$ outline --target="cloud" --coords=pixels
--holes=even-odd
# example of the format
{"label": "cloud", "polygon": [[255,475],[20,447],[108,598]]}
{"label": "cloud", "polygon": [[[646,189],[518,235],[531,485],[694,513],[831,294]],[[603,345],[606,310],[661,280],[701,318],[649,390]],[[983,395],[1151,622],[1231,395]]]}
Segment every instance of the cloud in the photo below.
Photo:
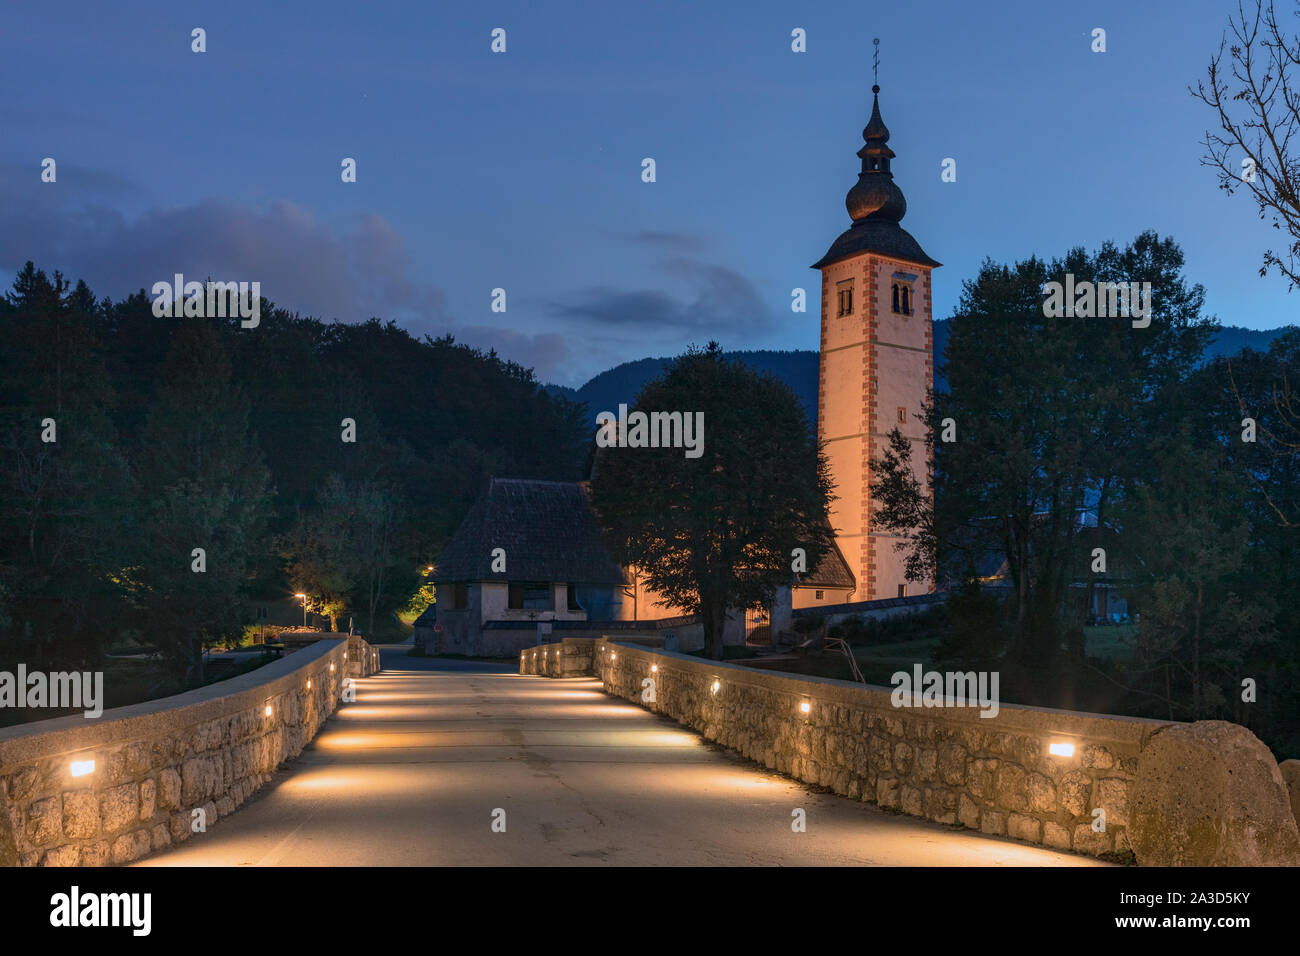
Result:
{"label": "cloud", "polygon": [[97,294],[119,298],[180,273],[193,280],[259,281],[264,296],[297,312],[328,320],[359,321],[375,315],[408,323],[446,322],[446,302],[441,290],[431,284],[410,279],[412,263],[403,238],[380,216],[363,214],[342,230],[321,222],[305,209],[283,200],[258,208],[220,200],[204,200],[190,205],[150,209],[132,220],[101,198],[129,187],[109,174],[91,174],[60,167],[57,184],[19,187],[17,177],[0,176],[0,269],[15,271],[28,259],[86,281]]}
{"label": "cloud", "polygon": [[773,326],[773,317],[754,284],[745,276],[731,268],[683,256],[674,256],[661,261],[658,269],[682,288],[678,295],[659,289],[624,290],[605,286],[589,287],[574,293],[569,302],[549,302],[546,309],[553,316],[593,330],[604,332],[635,329],[660,336],[720,339],[743,333],[747,336],[766,331]]}

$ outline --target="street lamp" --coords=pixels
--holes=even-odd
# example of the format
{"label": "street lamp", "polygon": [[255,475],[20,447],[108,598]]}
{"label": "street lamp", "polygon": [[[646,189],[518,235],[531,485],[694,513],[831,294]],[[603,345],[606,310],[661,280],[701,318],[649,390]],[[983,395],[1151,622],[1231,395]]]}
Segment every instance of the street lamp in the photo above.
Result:
{"label": "street lamp", "polygon": [[307,622],[307,595],[303,593],[297,593],[294,597],[301,598],[303,605],[303,626],[306,630]]}

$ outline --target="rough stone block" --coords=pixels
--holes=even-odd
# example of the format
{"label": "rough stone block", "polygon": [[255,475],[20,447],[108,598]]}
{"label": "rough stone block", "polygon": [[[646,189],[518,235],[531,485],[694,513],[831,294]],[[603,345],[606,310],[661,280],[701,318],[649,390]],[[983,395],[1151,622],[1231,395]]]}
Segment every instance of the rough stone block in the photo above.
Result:
{"label": "rough stone block", "polygon": [[1097,832],[1093,830],[1091,824],[1082,823],[1075,826],[1073,836],[1073,848],[1078,852],[1094,856],[1112,849],[1112,836],[1108,831]]}
{"label": "rough stone block", "polygon": [[1107,826],[1126,826],[1128,822],[1128,805],[1129,781],[1121,778],[1106,778],[1098,781],[1098,805],[1104,809],[1106,813]]}
{"label": "rough stone block", "polygon": [[159,823],[152,827],[150,833],[152,850],[156,851],[165,848],[171,845],[171,837],[168,826],[165,824]]}
{"label": "rough stone block", "polygon": [[151,778],[143,781],[140,786],[140,820],[145,821],[150,820],[156,812],[157,784],[155,780]]}
{"label": "rough stone block", "polygon": [[1042,827],[1040,821],[1035,818],[1024,814],[1014,812],[1009,815],[1007,823],[1007,834],[1014,838],[1036,843],[1041,842],[1041,833]]}
{"label": "rough stone block", "polygon": [[1071,837],[1070,832],[1066,827],[1054,822],[1044,823],[1043,836],[1043,844],[1052,847],[1067,850],[1071,849]]}
{"label": "rough stone block", "polygon": [[111,834],[122,830],[137,822],[139,810],[139,785],[135,783],[126,783],[103,792],[100,796],[99,807],[101,825],[105,833]]}
{"label": "rough stone block", "polygon": [[1300,823],[1300,759],[1289,759],[1279,763],[1279,770],[1287,788],[1293,817]]}
{"label": "rough stone block", "polygon": [[1060,806],[1072,816],[1076,817],[1088,815],[1090,808],[1092,783],[1090,777],[1085,773],[1079,770],[1072,770],[1063,776],[1059,790]]}
{"label": "rough stone block", "polygon": [[42,866],[51,867],[76,867],[80,860],[80,851],[76,845],[65,845],[48,850],[42,860]]}
{"label": "rough stone block", "polygon": [[937,751],[930,748],[917,748],[916,775],[920,780],[927,781],[934,779],[937,769]]}
{"label": "rough stone block", "polygon": [[911,774],[914,763],[914,750],[907,742],[899,741],[894,745],[893,754],[893,767],[901,774],[906,776]]}
{"label": "rough stone block", "polygon": [[925,816],[929,819],[939,823],[951,825],[956,823],[957,817],[957,795],[952,791],[941,789],[927,789],[924,797]]}
{"label": "rough stone block", "polygon": [[208,778],[204,775],[207,768],[207,761],[201,757],[192,757],[184,762],[181,772],[182,780],[182,802],[187,805],[199,803],[208,793]]}
{"label": "rough stone block", "polygon": [[1054,813],[1057,808],[1057,789],[1050,779],[1044,775],[1037,773],[1030,773],[1026,781],[1026,789],[1030,810],[1041,813]]}
{"label": "rough stone block", "polygon": [[970,797],[962,793],[959,799],[957,818],[963,826],[973,829],[977,829],[979,825],[980,808]]}
{"label": "rough stone block", "polygon": [[182,810],[172,814],[168,822],[169,828],[173,841],[178,843],[183,842],[192,835],[190,812]]}
{"label": "rough stone block", "polygon": [[1282,775],[1268,748],[1249,729],[1224,721],[1202,721],[1163,728],[1153,735],[1142,752],[1137,777],[1130,791],[1128,839],[1140,864],[1148,866],[1220,866],[1293,865],[1300,863],[1300,836]]}
{"label": "rough stone block", "polygon": [[1003,763],[999,768],[995,776],[995,801],[1000,808],[1016,811],[1028,810],[1028,797],[1026,791],[1026,774],[1023,768],[1015,764]]}
{"label": "rough stone block", "polygon": [[96,835],[99,827],[99,804],[96,794],[89,790],[63,792],[62,796],[63,806],[63,824],[65,837],[75,840],[86,839]]}
{"label": "rough stone block", "polygon": [[1081,766],[1086,769],[1108,770],[1113,768],[1115,764],[1114,756],[1107,748],[1097,745],[1088,745],[1083,748],[1081,756]]}
{"label": "rough stone block", "polygon": [[63,836],[63,819],[61,799],[57,797],[50,797],[32,802],[27,809],[26,833],[29,841],[36,846],[45,846],[59,841]]}
{"label": "rough stone block", "polygon": [[940,747],[938,758],[938,769],[941,779],[946,783],[952,786],[960,786],[966,783],[968,753],[963,747],[956,743],[949,742]]}
{"label": "rough stone block", "polygon": [[97,867],[107,865],[110,859],[110,847],[108,842],[103,840],[81,846],[79,865],[83,867]]}
{"label": "rough stone block", "polygon": [[119,865],[133,861],[149,853],[151,848],[151,838],[148,830],[138,830],[131,833],[123,834],[113,841],[111,849],[111,858],[114,864]]}
{"label": "rough stone block", "polygon": [[904,786],[901,791],[901,808],[904,813],[915,816],[923,816],[922,792],[920,788],[911,786]]}
{"label": "rough stone block", "polygon": [[980,829],[982,833],[993,835],[1004,835],[1006,831],[1005,815],[997,810],[985,809],[981,815]]}
{"label": "rough stone block", "polygon": [[167,810],[175,810],[180,808],[181,804],[182,783],[180,774],[173,768],[166,768],[159,773],[159,790],[158,801],[161,808]]}
{"label": "rough stone block", "polygon": [[10,776],[8,780],[9,798],[14,803],[20,803],[30,798],[35,791],[40,776],[34,767],[25,767],[16,773]]}
{"label": "rough stone block", "polygon": [[126,746],[123,751],[126,772],[129,776],[139,777],[149,773],[152,757],[152,747],[150,741],[137,741]]}

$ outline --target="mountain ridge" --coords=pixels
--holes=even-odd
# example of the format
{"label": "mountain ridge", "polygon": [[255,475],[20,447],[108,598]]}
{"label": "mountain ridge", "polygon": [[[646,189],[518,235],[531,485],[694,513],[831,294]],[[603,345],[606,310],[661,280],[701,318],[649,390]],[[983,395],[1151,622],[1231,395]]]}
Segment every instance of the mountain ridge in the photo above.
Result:
{"label": "mountain ridge", "polygon": [[[674,357],[648,357],[622,363],[599,373],[577,388],[548,384],[544,386],[548,391],[586,404],[591,415],[604,411],[616,412],[620,403],[631,405],[641,388],[660,374],[663,368]],[[811,423],[815,423],[818,393],[818,352],[814,350],[737,350],[723,353],[728,360],[739,360],[756,370],[770,372],[786,383],[794,391]],[[1275,329],[1259,330],[1225,325],[1206,348],[1205,359],[1236,354],[1244,348],[1265,350],[1276,337],[1295,326],[1287,325]],[[933,339],[935,354],[941,356],[947,344],[949,320],[945,319],[933,322]],[[936,371],[935,387],[941,391],[946,390],[947,384]]]}

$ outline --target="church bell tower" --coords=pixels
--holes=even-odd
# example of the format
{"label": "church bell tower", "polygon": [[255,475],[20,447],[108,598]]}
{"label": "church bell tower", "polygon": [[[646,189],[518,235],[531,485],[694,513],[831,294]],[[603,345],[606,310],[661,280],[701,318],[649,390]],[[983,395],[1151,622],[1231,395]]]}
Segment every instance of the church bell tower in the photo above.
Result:
{"label": "church bell tower", "polygon": [[872,116],[862,133],[861,170],[845,201],[852,225],[836,239],[825,256],[813,265],[822,275],[818,418],[818,432],[825,445],[838,498],[831,505],[831,521],[837,545],[857,580],[855,602],[928,592],[933,582],[907,582],[903,572],[903,555],[893,550],[897,537],[873,529],[870,489],[871,462],[884,454],[888,433],[897,426],[912,443],[912,464],[924,484],[928,465],[925,426],[918,417],[933,381],[931,271],[939,266],[899,224],[906,212],[906,200],[892,177],[890,134],[880,115],[879,86],[874,84]]}

